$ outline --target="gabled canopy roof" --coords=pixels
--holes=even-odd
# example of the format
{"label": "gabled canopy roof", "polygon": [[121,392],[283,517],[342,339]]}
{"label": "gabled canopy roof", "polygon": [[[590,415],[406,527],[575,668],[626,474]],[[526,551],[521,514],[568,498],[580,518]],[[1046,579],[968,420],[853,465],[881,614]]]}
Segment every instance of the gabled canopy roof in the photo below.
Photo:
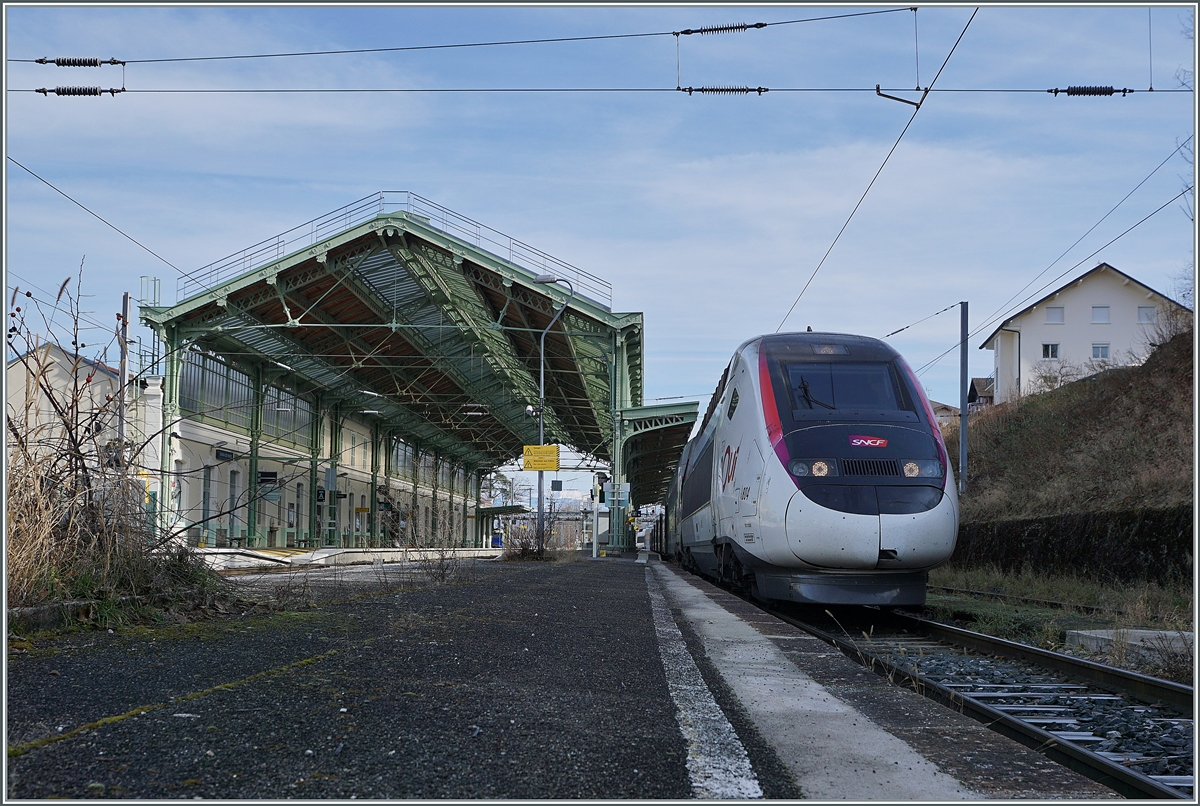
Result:
{"label": "gabled canopy roof", "polygon": [[[546,443],[562,443],[605,462],[610,459],[613,399],[642,403],[642,314],[612,313],[600,298],[607,294],[607,284],[548,256],[410,194],[379,194],[304,226],[314,234],[295,250],[297,229],[214,266],[182,287],[197,292],[172,307],[142,307],[142,319],[163,332],[224,356],[244,368],[258,366],[277,380],[365,418],[377,417],[383,429],[474,468],[496,467],[521,455],[522,445],[538,443],[538,423],[525,409],[538,404],[539,338],[569,294],[562,284],[534,284],[535,272],[517,262],[531,263],[571,281],[579,292],[545,337]],[[618,351],[623,352],[628,388],[613,396],[611,366]]]}

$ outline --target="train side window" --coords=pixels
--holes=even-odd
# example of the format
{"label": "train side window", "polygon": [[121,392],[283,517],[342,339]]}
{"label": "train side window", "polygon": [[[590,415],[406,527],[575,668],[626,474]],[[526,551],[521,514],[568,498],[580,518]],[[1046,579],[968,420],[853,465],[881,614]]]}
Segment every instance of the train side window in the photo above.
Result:
{"label": "train side window", "polygon": [[738,390],[735,388],[732,392],[727,413],[727,419],[732,419],[738,405],[739,399]]}

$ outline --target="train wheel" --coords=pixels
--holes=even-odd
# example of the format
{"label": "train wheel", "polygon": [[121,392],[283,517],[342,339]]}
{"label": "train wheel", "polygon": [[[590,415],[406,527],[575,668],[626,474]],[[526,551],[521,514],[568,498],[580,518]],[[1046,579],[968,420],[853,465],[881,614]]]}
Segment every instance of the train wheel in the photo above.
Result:
{"label": "train wheel", "polygon": [[770,601],[763,597],[759,589],[756,575],[751,574],[749,578],[749,593],[752,599],[762,602],[767,602]]}

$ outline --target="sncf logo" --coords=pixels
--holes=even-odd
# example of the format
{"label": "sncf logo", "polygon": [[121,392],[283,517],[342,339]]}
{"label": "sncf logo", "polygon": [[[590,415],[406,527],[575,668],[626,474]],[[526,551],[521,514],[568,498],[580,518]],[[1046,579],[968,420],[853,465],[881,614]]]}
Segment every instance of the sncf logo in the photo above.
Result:
{"label": "sncf logo", "polygon": [[869,436],[855,435],[850,435],[849,439],[851,446],[860,447],[869,447],[882,448],[887,447],[888,441],[887,439]]}

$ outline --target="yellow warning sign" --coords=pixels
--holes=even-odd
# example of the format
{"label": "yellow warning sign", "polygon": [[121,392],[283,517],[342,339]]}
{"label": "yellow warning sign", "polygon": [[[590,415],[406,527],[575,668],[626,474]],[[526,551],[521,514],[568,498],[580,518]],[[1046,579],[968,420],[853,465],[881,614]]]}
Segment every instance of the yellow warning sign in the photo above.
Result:
{"label": "yellow warning sign", "polygon": [[540,446],[536,445],[525,445],[524,450],[524,470],[559,471],[559,445]]}

